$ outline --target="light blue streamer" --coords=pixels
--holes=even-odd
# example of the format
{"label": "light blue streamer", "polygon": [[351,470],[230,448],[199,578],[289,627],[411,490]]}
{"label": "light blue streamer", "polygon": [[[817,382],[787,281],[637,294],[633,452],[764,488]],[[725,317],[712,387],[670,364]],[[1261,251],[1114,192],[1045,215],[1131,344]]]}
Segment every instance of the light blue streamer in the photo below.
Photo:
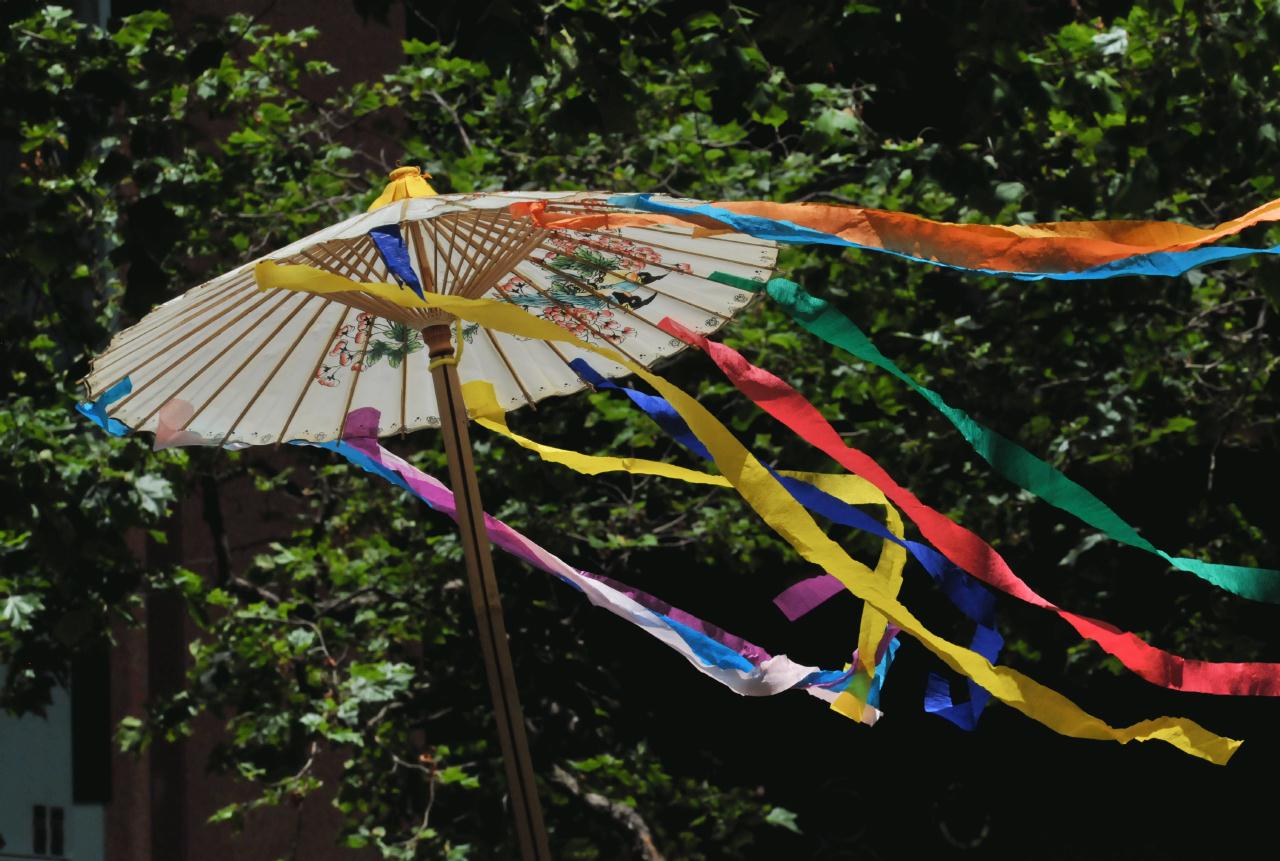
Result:
{"label": "light blue streamer", "polygon": [[968,267],[920,257],[903,252],[854,242],[835,235],[784,220],[738,213],[709,204],[686,206],[653,200],[650,194],[612,195],[608,200],[610,205],[679,217],[699,215],[714,219],[737,231],[757,238],[790,244],[816,244],[856,248],[950,269],[1021,280],[1099,280],[1130,275],[1176,277],[1203,265],[1256,255],[1280,255],[1280,246],[1264,248],[1210,246],[1178,251],[1148,253],[1120,259],[1079,271],[1041,272],[1003,270]]}

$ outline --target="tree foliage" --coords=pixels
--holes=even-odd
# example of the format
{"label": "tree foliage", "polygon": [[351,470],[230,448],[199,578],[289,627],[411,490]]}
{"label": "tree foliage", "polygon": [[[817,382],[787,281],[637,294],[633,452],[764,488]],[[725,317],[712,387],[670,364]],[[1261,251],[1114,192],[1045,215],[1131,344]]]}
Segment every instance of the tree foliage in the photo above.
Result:
{"label": "tree foliage", "polygon": [[[0,658],[9,668],[1,699],[13,711],[40,710],[76,655],[97,647],[156,590],[179,594],[198,626],[186,688],[125,723],[119,737],[130,748],[191,732],[197,717],[214,714],[227,728],[213,764],[255,786],[255,800],[227,806],[212,818],[239,823],[257,807],[292,804],[320,788],[316,756],[337,750],[344,764],[333,791],[348,846],[376,846],[385,858],[509,858],[497,760],[452,529],[425,508],[321,453],[150,452],[144,439],[109,439],[70,412],[90,356],[160,300],[367,205],[395,160],[424,165],[442,192],[500,188],[610,188],[703,197],[843,201],[969,222],[1145,217],[1216,223],[1275,196],[1278,7],[1268,2],[992,3],[816,4],[683,2],[566,0],[514,4],[410,3],[402,62],[382,78],[337,87],[334,67],[310,50],[315,31],[274,32],[242,15],[175,26],[161,11],[131,16],[104,32],[53,6],[10,12],[0,45],[5,390],[0,435],[9,465],[0,475]],[[1093,488],[1169,552],[1243,564],[1276,564],[1274,514],[1250,491],[1277,466],[1276,263],[1244,261],[1164,282],[1127,279],[1084,286],[994,281],[858,253],[784,251],[783,271],[840,305],[907,371]],[[638,834],[617,806],[632,810],[669,858],[836,857],[862,834],[814,796],[797,793],[798,818],[731,760],[751,753],[686,738],[655,716],[681,709],[692,688],[662,689],[671,663],[557,586],[501,562],[509,624],[560,858],[630,857]],[[832,352],[764,306],[733,326],[728,340],[808,393],[853,443],[879,457],[907,486],[997,543],[1018,570],[1064,605],[1147,632],[1156,643],[1210,659],[1262,656],[1269,615],[1108,543],[992,477],[948,427],[890,378]],[[768,598],[803,567],[734,498],[643,480],[579,479],[482,437],[476,443],[488,507],[584,568],[616,575],[807,660],[831,665],[850,649],[850,603],[798,634],[769,615]],[[294,522],[254,561],[205,574],[141,565],[129,535],[163,535],[174,503],[202,487],[247,489],[288,499]],[[511,418],[524,433],[584,450],[678,457],[643,418],[604,392]],[[1117,668],[1030,609],[1001,606],[1013,664],[1053,683],[1086,689]],[[745,405],[692,356],[668,372],[713,407],[764,460],[795,468],[830,468]],[[425,436],[397,446],[424,469],[442,475],[443,457]],[[937,626],[962,637],[961,626],[922,586],[907,584]],[[763,704],[735,701],[705,707],[749,723]],[[899,714],[919,707],[910,668],[900,671]],[[794,725],[841,720],[812,710],[786,712]],[[837,535],[866,559],[876,550],[863,536]],[[685,732],[718,734],[691,712]],[[1276,229],[1249,238],[1280,244]]]}

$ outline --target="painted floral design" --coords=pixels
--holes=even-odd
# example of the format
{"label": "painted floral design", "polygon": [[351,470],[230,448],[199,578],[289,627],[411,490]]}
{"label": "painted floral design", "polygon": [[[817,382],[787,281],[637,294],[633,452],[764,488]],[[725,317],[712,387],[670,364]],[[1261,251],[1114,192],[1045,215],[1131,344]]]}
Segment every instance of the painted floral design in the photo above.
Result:
{"label": "painted floral design", "polygon": [[574,334],[585,341],[596,341],[603,340],[614,345],[635,334],[635,328],[623,325],[614,318],[614,313],[609,310],[593,310],[575,307],[550,307],[543,310],[542,316]]}
{"label": "painted floral design", "polygon": [[540,289],[515,274],[496,287],[503,298],[561,326],[586,341],[616,344],[636,334],[636,328],[625,325],[615,308],[620,305],[635,311],[653,302],[660,293],[655,290],[644,296],[640,289],[667,277],[671,270],[690,272],[688,263],[651,271],[648,266],[662,262],[661,253],[650,246],[617,236],[583,238],[557,233],[547,241],[552,247],[538,261],[548,273],[549,287]]}
{"label": "painted floral design", "polygon": [[384,359],[390,367],[397,368],[412,354],[422,349],[424,345],[418,332],[411,327],[402,323],[382,320],[371,314],[362,312],[358,315],[354,324],[347,324],[339,329],[331,348],[316,374],[316,383],[326,387],[338,387],[342,369],[349,368],[352,373],[358,373]]}

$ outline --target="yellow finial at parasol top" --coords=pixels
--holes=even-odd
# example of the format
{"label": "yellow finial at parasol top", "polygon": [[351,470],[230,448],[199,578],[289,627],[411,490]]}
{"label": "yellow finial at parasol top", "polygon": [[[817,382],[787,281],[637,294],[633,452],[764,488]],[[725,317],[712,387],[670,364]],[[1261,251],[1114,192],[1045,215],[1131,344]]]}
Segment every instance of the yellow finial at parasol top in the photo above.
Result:
{"label": "yellow finial at parasol top", "polygon": [[402,199],[437,196],[437,191],[425,180],[431,176],[414,166],[398,167],[389,174],[389,181],[382,193],[369,207],[370,211]]}

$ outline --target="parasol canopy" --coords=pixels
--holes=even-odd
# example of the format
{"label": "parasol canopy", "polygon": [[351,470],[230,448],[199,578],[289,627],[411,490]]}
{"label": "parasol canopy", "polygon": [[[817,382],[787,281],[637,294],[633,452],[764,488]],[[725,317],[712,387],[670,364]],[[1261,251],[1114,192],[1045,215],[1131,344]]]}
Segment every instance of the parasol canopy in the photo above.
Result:
{"label": "parasol canopy", "polygon": [[[323,445],[340,441],[356,416],[367,439],[429,427],[442,429],[469,584],[522,856],[527,861],[549,861],[550,856],[468,438],[462,382],[491,385],[497,408],[508,411],[587,386],[571,363],[595,354],[580,347],[610,347],[616,360],[640,369],[681,351],[687,344],[658,325],[675,321],[700,334],[714,333],[757,295],[740,284],[766,281],[777,257],[774,242],[673,220],[657,221],[591,192],[508,192],[436,195],[416,168],[401,168],[369,211],[341,222],[183,293],[115,337],[84,380],[90,401],[80,409],[110,432],[151,431],[157,448],[196,445],[239,447],[297,441]],[[455,319],[439,310],[402,302],[411,293],[495,299],[551,322],[574,336],[566,341],[527,338]],[[262,261],[309,266],[351,281],[351,289],[325,293],[259,289],[254,266]],[[611,378],[630,373],[622,364],[595,361],[595,372]],[[534,215],[583,215],[571,230]],[[396,285],[405,295],[368,292],[375,285]]]}
{"label": "parasol canopy", "polygon": [[[134,326],[119,333],[93,362],[85,383],[91,401],[116,388],[103,402],[106,416],[133,430],[155,433],[157,446],[184,445],[243,446],[301,440],[320,443],[340,439],[345,416],[366,407],[380,414],[379,437],[440,425],[441,419],[422,330],[443,322],[452,325],[460,381],[488,380],[502,409],[510,410],[585,388],[569,362],[589,355],[571,346],[517,337],[471,324],[459,324],[435,311],[405,308],[359,292],[324,295],[258,289],[250,262],[159,306]],[[766,280],[776,261],[776,244],[737,233],[670,224],[572,230],[548,226],[517,213],[530,204],[563,212],[626,214],[634,211],[608,204],[604,193],[521,191],[408,197],[390,202],[321,230],[261,259],[318,267],[360,282],[397,283],[403,290],[499,299],[560,325],[584,341],[610,346],[639,364],[650,365],[687,347],[656,325],[668,317],[701,334],[713,333],[757,295],[709,276]],[[592,357],[596,369],[610,378],[627,375],[625,368]]]}

